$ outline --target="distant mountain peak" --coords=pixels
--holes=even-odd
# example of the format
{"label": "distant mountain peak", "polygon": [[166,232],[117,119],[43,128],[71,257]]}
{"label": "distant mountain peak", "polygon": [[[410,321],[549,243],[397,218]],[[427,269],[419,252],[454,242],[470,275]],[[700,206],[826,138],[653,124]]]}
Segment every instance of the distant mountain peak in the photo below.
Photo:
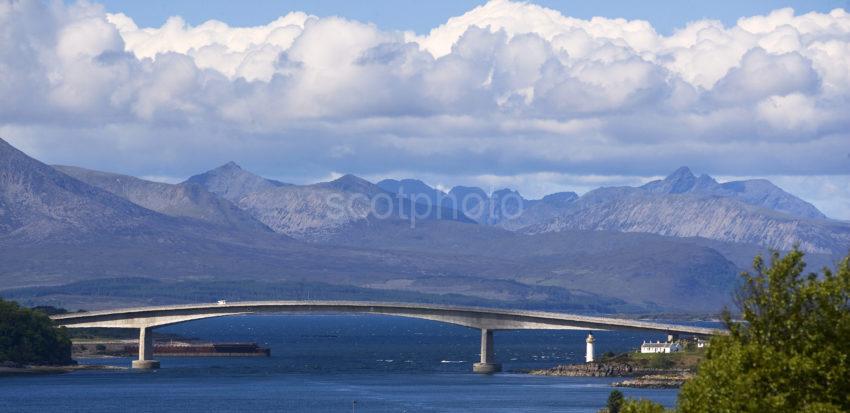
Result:
{"label": "distant mountain peak", "polygon": [[503,188],[493,192],[491,195],[491,198],[499,198],[511,195],[514,195],[520,198],[520,199],[524,199],[518,191],[508,188]]}
{"label": "distant mountain peak", "polygon": [[232,161],[202,174],[195,175],[186,180],[185,183],[201,185],[208,190],[233,202],[238,202],[239,199],[250,193],[263,191],[273,188],[283,186],[287,184],[259,176],[243,169],[239,165]]}
{"label": "distant mountain peak", "polygon": [[787,214],[800,217],[818,219],[827,218],[818,209],[809,203],[786,192],[766,179],[757,179],[719,183],[709,175],[703,174],[697,178],[688,167],[680,167],[664,179],[650,182],[640,187],[645,191],[655,194],[681,194],[690,193],[702,196],[707,196],[733,198],[747,204],[765,208]]}
{"label": "distant mountain peak", "polygon": [[719,187],[718,182],[712,177],[706,174],[701,174],[695,181],[692,189],[695,191],[709,191],[714,190]]}
{"label": "distant mountain peak", "polygon": [[329,184],[332,184],[338,188],[341,189],[347,188],[356,189],[373,186],[374,184],[362,178],[352,174],[346,174],[338,178],[329,182]]}
{"label": "distant mountain peak", "polygon": [[718,185],[721,189],[732,196],[746,203],[763,207],[788,214],[801,217],[816,219],[828,218],[813,205],[785,191],[768,180],[764,179],[750,179],[752,180],[734,181],[727,182]]}
{"label": "distant mountain peak", "polygon": [[432,203],[437,204],[443,203],[443,199],[448,195],[440,190],[431,186],[418,179],[405,178],[400,180],[392,179],[385,179],[375,184],[382,189],[400,196],[415,197],[421,202],[421,197],[427,197]]}
{"label": "distant mountain peak", "polygon": [[376,185],[367,180],[352,174],[346,174],[332,181],[316,184],[318,186],[328,188],[345,192],[358,193],[364,194],[369,196],[373,196],[379,193],[385,193],[385,191]]}
{"label": "distant mountain peak", "polygon": [[345,174],[330,182],[347,183],[357,183],[368,182],[368,181],[353,174]]}
{"label": "distant mountain peak", "polygon": [[697,178],[687,166],[682,166],[662,180],[658,180],[650,182],[640,187],[652,193],[675,194],[686,193],[699,186],[708,185],[715,180],[707,175],[703,175]]}
{"label": "distant mountain peak", "polygon": [[688,167],[684,166],[679,168],[666,178],[665,177],[664,181],[669,189],[667,193],[682,193],[687,192],[695,186],[697,178]]}
{"label": "distant mountain peak", "polygon": [[269,229],[229,201],[211,193],[201,184],[190,182],[172,184],[149,181],[130,176],[69,166],[54,165],[54,168],[78,180],[111,193],[145,208],[170,216],[191,218],[233,229],[256,231],[268,231]]}
{"label": "distant mountain peak", "polygon": [[689,167],[685,166],[681,166],[668,176],[665,180],[675,180],[684,179],[695,178],[695,176]]}
{"label": "distant mountain peak", "polygon": [[572,202],[578,199],[580,197],[574,192],[559,192],[547,195],[542,198],[542,201],[546,203],[567,203]]}

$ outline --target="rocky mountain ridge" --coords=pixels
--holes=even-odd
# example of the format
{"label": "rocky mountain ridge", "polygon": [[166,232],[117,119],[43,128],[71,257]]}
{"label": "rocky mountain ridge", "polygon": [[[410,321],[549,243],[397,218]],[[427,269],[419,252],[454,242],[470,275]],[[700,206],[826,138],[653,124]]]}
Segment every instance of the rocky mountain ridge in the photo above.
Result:
{"label": "rocky mountain ridge", "polygon": [[788,193],[765,179],[756,179],[719,183],[713,178],[704,174],[697,177],[686,167],[681,167],[664,179],[650,182],[640,187],[648,192],[659,194],[681,194],[688,193],[733,198],[749,205],[760,207],[797,217],[816,219],[826,219],[826,216],[811,204]]}
{"label": "rocky mountain ridge", "polygon": [[267,227],[231,202],[210,192],[200,184],[187,182],[174,185],[165,183],[148,181],[125,175],[96,171],[70,166],[53,166],[58,170],[81,181],[102,189],[145,208],[170,216],[192,218],[218,225],[244,230],[268,231]]}
{"label": "rocky mountain ridge", "polygon": [[269,179],[264,178],[244,170],[234,162],[231,161],[224,165],[201,174],[195,175],[187,179],[184,183],[198,185],[232,202],[238,203],[245,195],[274,188],[288,186],[289,184]]}
{"label": "rocky mountain ridge", "polygon": [[[75,307],[142,305],[151,301],[184,302],[212,297],[271,298],[303,298],[303,292],[313,290],[313,297],[376,298],[475,303],[516,303],[565,306],[569,308],[646,308],[591,293],[576,294],[563,288],[534,286],[508,280],[523,263],[501,260],[459,262],[449,255],[324,246],[298,242],[263,227],[258,231],[240,226],[224,225],[185,214],[203,206],[214,208],[227,204],[194,202],[202,198],[189,198],[190,203],[175,203],[185,186],[152,183],[112,174],[62,168],[116,193],[82,181],[33,159],[0,139],[0,263],[0,295],[31,303],[69,304]],[[416,282],[409,285],[393,284],[395,280],[412,278]],[[164,211],[158,212],[134,203],[130,199]]]}
{"label": "rocky mountain ridge", "polygon": [[795,245],[808,252],[832,254],[840,254],[850,246],[850,226],[837,221],[799,218],[744,204],[734,199],[707,196],[677,195],[658,197],[629,191],[625,194],[621,193],[605,201],[595,202],[591,199],[582,199],[574,206],[548,221],[523,227],[522,231],[530,234],[569,230],[602,230],[624,232],[639,232],[678,237],[700,237],[730,242],[752,243],[780,250],[789,250]]}
{"label": "rocky mountain ridge", "polygon": [[844,254],[850,249],[850,225],[840,221],[827,219],[813,206],[762,180],[736,181],[720,184],[706,175],[696,177],[686,168],[681,168],[663,180],[651,182],[641,187],[620,187],[600,188],[589,192],[558,211],[557,215],[545,221],[531,222],[518,228],[527,234],[569,230],[603,230],[625,232],[643,232],[678,237],[701,237],[720,241],[756,244],[780,250],[789,250],[796,244],[809,253]]}
{"label": "rocky mountain ridge", "polygon": [[[236,206],[220,205],[207,219],[220,222],[237,221],[246,225],[255,220],[281,234],[309,241],[321,241],[355,223],[372,219],[445,219],[474,222],[529,234],[575,230],[598,230],[624,232],[641,232],[677,237],[699,237],[726,242],[747,243],[786,251],[797,244],[806,251],[825,254],[840,254],[850,248],[850,224],[828,219],[812,205],[786,192],[765,180],[750,180],[719,183],[708,175],[695,176],[687,167],[680,168],[664,179],[650,182],[639,187],[602,187],[580,196],[571,192],[550,194],[538,200],[528,200],[515,190],[501,189],[489,194],[479,188],[456,186],[446,193],[415,179],[384,180],[375,184],[353,175],[345,175],[333,181],[307,185],[286,184],[254,175],[231,162],[185,181],[182,189],[195,188],[199,197],[205,190],[229,200]],[[168,215],[193,216],[186,205],[183,214],[165,211],[166,205],[157,205],[137,199],[137,203]],[[104,181],[102,186],[115,193],[115,186]],[[77,175],[94,179],[94,171]],[[148,183],[153,187],[167,184]],[[198,216],[207,206],[193,214]]]}
{"label": "rocky mountain ridge", "polygon": [[[71,167],[49,167],[0,141],[0,294],[58,304],[66,300],[142,300],[146,297],[192,300],[214,296],[299,298],[297,291],[316,290],[329,292],[323,297],[375,297],[533,308],[566,308],[587,311],[651,311],[655,310],[712,311],[727,303],[739,272],[762,247],[751,245],[762,238],[735,238],[739,244],[699,238],[707,229],[676,233],[702,219],[721,219],[701,209],[740,218],[747,223],[773,219],[767,226],[782,236],[798,236],[803,224],[786,234],[780,225],[789,222],[810,223],[808,239],[841,243],[829,234],[840,233],[841,224],[827,219],[794,217],[726,195],[695,193],[694,185],[665,183],[644,188],[602,188],[580,197],[573,193],[552,194],[540,200],[527,200],[512,189],[487,194],[477,188],[456,187],[445,196],[470,195],[487,214],[471,218],[449,204],[431,205],[419,201],[445,194],[418,181],[383,182],[384,187],[352,175],[313,185],[292,185],[262,178],[230,163],[176,185],[151,182],[132,177]],[[412,184],[433,197],[400,196],[400,188]],[[658,211],[674,216],[688,210],[693,216],[665,221]],[[666,231],[683,237],[641,233]],[[670,201],[669,211],[656,204]]]}
{"label": "rocky mountain ridge", "polygon": [[531,234],[569,230],[598,230],[624,232],[641,232],[677,237],[700,237],[726,242],[749,243],[786,251],[796,245],[809,252],[840,255],[850,249],[850,226],[845,222],[829,219],[812,205],[788,193],[766,180],[758,179],[720,183],[708,175],[697,176],[683,166],[664,179],[650,182],[640,187],[605,187],[593,190],[581,196],[568,192],[548,195],[539,200],[527,200],[515,191],[504,189],[488,194],[476,187],[455,187],[447,194],[414,180],[386,181],[388,188],[414,199],[449,199],[451,204],[444,200],[444,205],[466,208],[467,215],[479,223]]}
{"label": "rocky mountain ridge", "polygon": [[127,201],[106,191],[74,179],[27,156],[4,141],[0,139],[0,234],[24,240],[35,240],[66,237],[70,231],[81,234],[118,233],[125,231],[144,231],[147,227],[180,225],[178,222]]}

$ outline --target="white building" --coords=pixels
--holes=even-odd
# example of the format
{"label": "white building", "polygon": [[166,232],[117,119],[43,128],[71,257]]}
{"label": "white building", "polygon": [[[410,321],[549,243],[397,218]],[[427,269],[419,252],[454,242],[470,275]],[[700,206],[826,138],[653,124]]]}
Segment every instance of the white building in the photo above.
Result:
{"label": "white building", "polygon": [[594,361],[594,344],[595,340],[592,334],[593,333],[589,333],[587,338],[586,339],[586,363],[590,363]]}
{"label": "white building", "polygon": [[682,350],[681,345],[677,342],[643,342],[641,346],[641,353],[669,353],[678,352]]}

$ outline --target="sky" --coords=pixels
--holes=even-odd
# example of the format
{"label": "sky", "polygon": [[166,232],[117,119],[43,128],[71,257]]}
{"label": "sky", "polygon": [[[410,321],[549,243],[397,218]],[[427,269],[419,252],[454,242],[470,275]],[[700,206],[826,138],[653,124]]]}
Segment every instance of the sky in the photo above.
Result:
{"label": "sky", "polygon": [[40,160],[175,182],[232,160],[253,172],[295,183],[317,182],[351,172],[371,180],[413,177],[442,188],[465,184],[492,190],[508,186],[532,198],[556,191],[573,190],[582,193],[599,186],[636,185],[665,175],[683,165],[725,180],[762,177],[815,204],[829,216],[850,221],[850,19],[848,1],[663,2],[659,1],[442,1],[430,2],[266,1],[244,2],[218,1],[82,2],[0,1],[0,136]]}
{"label": "sky", "polygon": [[[209,20],[223,21],[233,26],[253,26],[267,23],[271,16],[279,16],[295,10],[322,17],[337,16],[374,24],[385,30],[410,30],[423,35],[452,17],[460,15],[487,2],[483,0],[368,0],[362,1],[332,0],[257,0],[238,2],[230,0],[150,0],[142,2],[135,0],[108,0],[101,2],[108,12],[125,14],[133,18],[138,25],[146,27],[159,27],[171,16],[180,15],[188,24],[197,25]],[[598,1],[576,0],[541,0],[534,3],[573,17],[589,19],[595,16],[648,20],[659,33],[668,34],[690,22],[705,19],[716,19],[728,26],[733,26],[740,17],[767,13],[776,9],[791,7],[799,13],[828,12],[836,8],[850,9],[849,0],[751,0],[747,1],[733,0],[698,1],[690,0],[610,0]]]}

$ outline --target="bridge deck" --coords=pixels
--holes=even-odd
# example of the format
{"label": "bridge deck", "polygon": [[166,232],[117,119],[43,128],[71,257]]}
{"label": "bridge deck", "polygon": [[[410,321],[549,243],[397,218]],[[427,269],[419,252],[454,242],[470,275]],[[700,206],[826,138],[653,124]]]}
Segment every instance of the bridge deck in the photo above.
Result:
{"label": "bridge deck", "polygon": [[61,325],[69,327],[148,328],[184,322],[204,318],[253,313],[365,313],[391,315],[425,319],[476,328],[494,330],[533,329],[559,329],[612,330],[617,329],[640,330],[705,336],[725,334],[726,330],[627,319],[548,312],[408,303],[353,301],[251,301],[247,302],[209,303],[131,308],[56,315],[51,318]]}

